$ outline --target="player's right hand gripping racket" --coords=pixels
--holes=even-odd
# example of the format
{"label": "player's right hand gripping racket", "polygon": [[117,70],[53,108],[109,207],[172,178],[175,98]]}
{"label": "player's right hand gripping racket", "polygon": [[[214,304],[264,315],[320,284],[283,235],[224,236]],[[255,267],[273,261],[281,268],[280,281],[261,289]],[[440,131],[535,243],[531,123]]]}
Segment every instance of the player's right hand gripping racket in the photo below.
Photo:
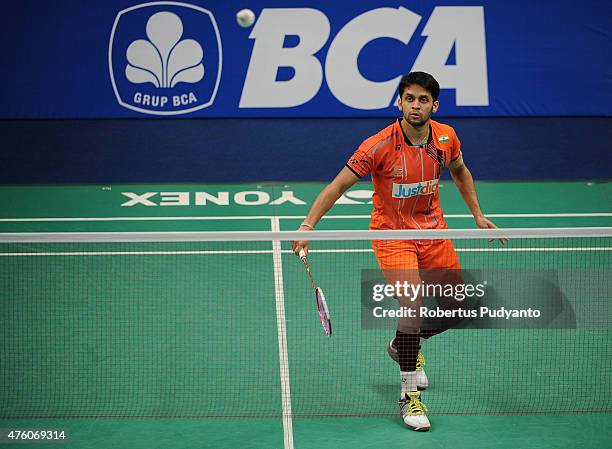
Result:
{"label": "player's right hand gripping racket", "polygon": [[329,311],[323,292],[320,287],[317,287],[313,279],[306,255],[303,249],[299,251],[299,255],[305,267],[310,279],[316,297],[318,313],[319,313],[320,321],[324,329],[326,336],[331,336],[332,332],[331,318],[329,312]]}

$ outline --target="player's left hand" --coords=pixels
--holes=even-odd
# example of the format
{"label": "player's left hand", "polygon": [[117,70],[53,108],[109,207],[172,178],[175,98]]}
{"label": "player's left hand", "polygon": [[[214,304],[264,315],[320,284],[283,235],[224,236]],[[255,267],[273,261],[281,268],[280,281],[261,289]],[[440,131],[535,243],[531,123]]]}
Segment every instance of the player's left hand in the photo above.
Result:
{"label": "player's left hand", "polygon": [[[497,226],[483,215],[479,215],[474,217],[475,222],[478,227],[478,228],[485,229],[497,229]],[[508,238],[503,237],[499,239],[502,244],[503,245],[504,245],[508,242]],[[490,243],[494,240],[489,240]]]}

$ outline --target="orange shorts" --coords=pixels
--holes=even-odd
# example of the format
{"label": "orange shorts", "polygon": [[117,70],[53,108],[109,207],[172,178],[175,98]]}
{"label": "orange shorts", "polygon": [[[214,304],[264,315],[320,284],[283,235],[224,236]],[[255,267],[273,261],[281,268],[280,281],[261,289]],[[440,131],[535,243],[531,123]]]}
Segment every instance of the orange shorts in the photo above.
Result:
{"label": "orange shorts", "polygon": [[458,270],[461,268],[459,260],[451,240],[443,239],[445,240],[386,240],[388,241],[378,240],[372,241],[372,246],[379,264],[382,270],[447,269],[454,269]]}
{"label": "orange shorts", "polygon": [[[377,259],[384,276],[389,284],[406,281],[412,284],[418,284],[422,281],[435,284],[458,284],[462,282],[461,266],[451,240],[442,239],[414,241],[409,240],[397,241],[373,241],[372,245]],[[409,333],[413,330],[422,328],[422,319],[418,317],[400,317],[397,328]],[[395,296],[401,306],[417,310],[423,303],[423,297],[412,298],[404,296]],[[451,299],[437,298],[438,304],[445,308],[457,307],[460,303]]]}

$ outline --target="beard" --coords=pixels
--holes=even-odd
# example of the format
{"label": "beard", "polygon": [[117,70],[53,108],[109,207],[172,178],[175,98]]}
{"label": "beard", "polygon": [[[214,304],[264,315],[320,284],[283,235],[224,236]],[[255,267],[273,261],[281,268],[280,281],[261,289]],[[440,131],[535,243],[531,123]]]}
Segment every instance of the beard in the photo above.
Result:
{"label": "beard", "polygon": [[418,119],[414,117],[413,117],[409,114],[403,118],[412,126],[416,128],[418,128],[424,126],[430,118],[431,116],[431,111],[428,113],[422,113]]}

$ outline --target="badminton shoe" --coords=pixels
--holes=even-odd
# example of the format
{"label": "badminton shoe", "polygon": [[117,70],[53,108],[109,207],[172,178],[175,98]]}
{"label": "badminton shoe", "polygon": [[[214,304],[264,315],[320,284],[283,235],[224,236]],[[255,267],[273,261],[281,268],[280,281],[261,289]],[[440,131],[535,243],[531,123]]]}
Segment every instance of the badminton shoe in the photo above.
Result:
{"label": "badminton shoe", "polygon": [[406,392],[399,402],[400,414],[406,426],[415,431],[428,431],[431,426],[428,418],[425,413],[426,409],[425,405],[421,402],[420,391],[416,391],[414,392]]}

